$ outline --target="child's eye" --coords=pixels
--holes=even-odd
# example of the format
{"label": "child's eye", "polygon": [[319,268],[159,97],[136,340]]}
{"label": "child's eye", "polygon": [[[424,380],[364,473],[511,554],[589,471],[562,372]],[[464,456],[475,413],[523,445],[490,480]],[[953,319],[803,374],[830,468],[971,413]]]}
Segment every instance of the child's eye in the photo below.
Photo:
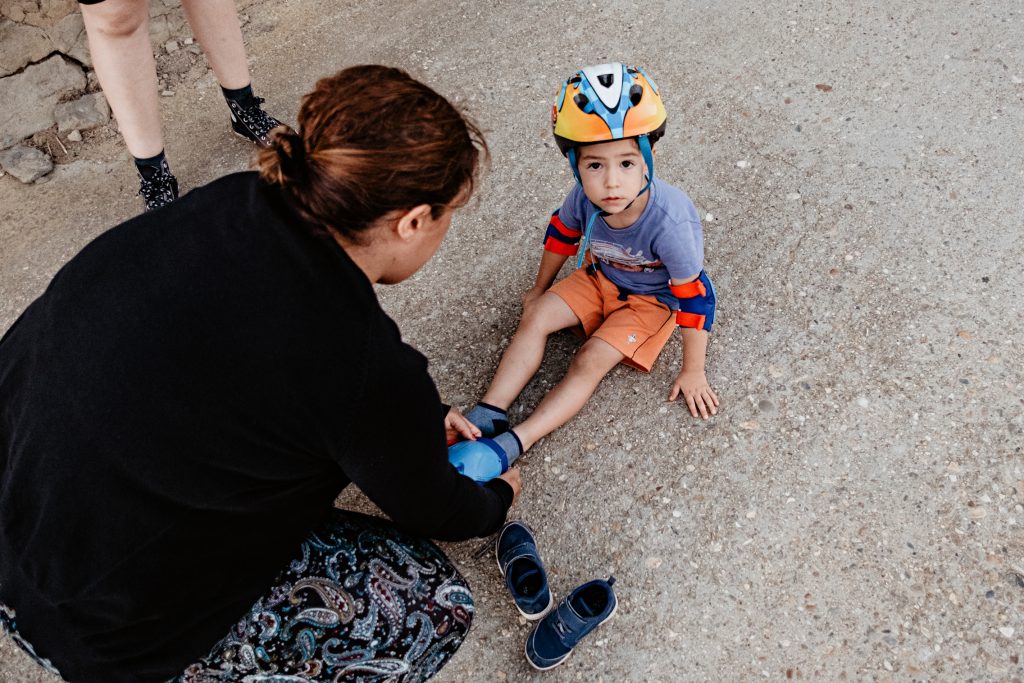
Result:
{"label": "child's eye", "polygon": [[634,166],[635,164],[636,163],[630,160],[625,160],[621,162],[622,169],[623,168],[630,168]]}
{"label": "child's eye", "polygon": [[601,164],[598,162],[589,162],[586,167],[590,170],[597,170],[601,168]]}

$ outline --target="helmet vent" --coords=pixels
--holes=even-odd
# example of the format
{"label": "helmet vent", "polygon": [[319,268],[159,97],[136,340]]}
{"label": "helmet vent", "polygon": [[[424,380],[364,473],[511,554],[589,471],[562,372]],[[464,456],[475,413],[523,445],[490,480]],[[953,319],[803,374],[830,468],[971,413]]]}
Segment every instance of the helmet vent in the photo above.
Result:
{"label": "helmet vent", "polygon": [[590,103],[589,99],[581,93],[579,93],[574,96],[573,100],[580,110],[589,113],[588,107]]}
{"label": "helmet vent", "polygon": [[641,85],[637,84],[633,84],[630,89],[629,93],[629,97],[630,101],[633,106],[637,106],[640,102],[642,98],[643,93],[643,89]]}
{"label": "helmet vent", "polygon": [[611,88],[615,81],[615,74],[602,74],[597,77],[600,84],[606,88]]}

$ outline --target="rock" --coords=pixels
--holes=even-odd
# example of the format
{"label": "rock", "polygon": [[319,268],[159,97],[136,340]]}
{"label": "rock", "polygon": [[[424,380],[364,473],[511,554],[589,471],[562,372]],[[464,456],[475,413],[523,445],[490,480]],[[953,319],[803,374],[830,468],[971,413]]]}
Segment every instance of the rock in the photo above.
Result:
{"label": "rock", "polygon": [[11,20],[15,22],[21,22],[25,19],[25,14],[21,7],[15,4],[8,6],[6,4],[0,7],[0,11]]}
{"label": "rock", "polygon": [[71,57],[87,67],[92,67],[91,55],[88,48],[87,37],[81,13],[76,11],[66,16],[46,32],[54,47],[59,51]]}
{"label": "rock", "polygon": [[69,94],[83,90],[86,84],[86,78],[81,68],[60,56],[56,55],[40,63],[28,66],[20,73],[0,80],[0,100],[4,105],[0,112],[0,149],[8,148],[25,138],[49,127],[55,123],[53,112],[56,104]]}
{"label": "rock", "polygon": [[165,49],[168,54],[171,54],[179,50],[180,46],[176,40],[168,40],[164,46]]}
{"label": "rock", "polygon": [[60,19],[76,11],[77,5],[76,0],[41,0],[40,5],[40,10],[47,18],[54,19]]}
{"label": "rock", "polygon": [[87,92],[95,92],[101,89],[98,78],[94,70],[90,70],[86,72],[87,80]]}
{"label": "rock", "polygon": [[40,60],[47,56],[53,50],[46,34],[42,29],[5,20],[0,20],[0,44],[3,48],[0,52],[0,77],[7,76],[18,71],[29,64]]}
{"label": "rock", "polygon": [[749,167],[750,166],[750,162],[749,161],[744,159],[745,160],[740,160],[736,162],[736,166],[739,168],[744,169]]}
{"label": "rock", "polygon": [[151,16],[150,23],[150,34],[151,42],[155,45],[165,44],[170,39],[171,33],[167,20],[165,16]]}
{"label": "rock", "polygon": [[77,10],[77,3],[73,0],[37,0],[30,2],[21,1],[21,8],[24,15],[23,19],[24,23],[46,29],[50,28],[68,15]]}
{"label": "rock", "polygon": [[58,127],[58,131],[62,133],[74,130],[88,130],[103,125],[110,120],[110,108],[102,92],[86,95],[76,100],[56,105],[54,114]]}
{"label": "rock", "polygon": [[22,145],[0,151],[0,165],[5,171],[24,183],[31,183],[49,173],[53,168],[53,164],[49,157],[38,149]]}
{"label": "rock", "polygon": [[71,142],[81,142],[83,138],[79,130],[72,130],[67,136],[67,140]]}

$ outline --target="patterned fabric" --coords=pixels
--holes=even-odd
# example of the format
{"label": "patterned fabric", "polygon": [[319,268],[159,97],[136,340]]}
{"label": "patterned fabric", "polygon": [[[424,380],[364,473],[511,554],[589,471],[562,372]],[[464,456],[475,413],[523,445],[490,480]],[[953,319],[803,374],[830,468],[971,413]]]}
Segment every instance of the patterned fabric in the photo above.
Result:
{"label": "patterned fabric", "polygon": [[15,611],[0,602],[0,632],[8,634],[16,644],[23,650],[37,663],[49,672],[56,675],[60,676],[59,672],[48,659],[42,658],[35,653],[33,646],[21,637],[17,630]]}
{"label": "patterned fabric", "polygon": [[303,543],[300,557],[293,560],[271,588],[208,655],[185,670],[175,683],[222,683],[233,680],[248,683],[289,683],[303,681],[328,681],[340,683],[414,682],[427,680],[443,667],[461,644],[471,624],[474,608],[468,584],[434,543],[402,534],[386,521],[351,512],[334,509],[324,524]]}

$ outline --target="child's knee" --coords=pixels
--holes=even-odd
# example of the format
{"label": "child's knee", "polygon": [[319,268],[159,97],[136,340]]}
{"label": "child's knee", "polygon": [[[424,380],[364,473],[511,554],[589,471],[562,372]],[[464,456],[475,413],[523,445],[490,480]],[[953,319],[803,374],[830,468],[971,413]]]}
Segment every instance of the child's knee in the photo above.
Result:
{"label": "child's knee", "polygon": [[547,317],[544,312],[542,306],[535,305],[525,310],[518,326],[517,333],[532,337],[546,337],[553,331],[549,329]]}
{"label": "child's knee", "polygon": [[604,376],[622,360],[623,354],[606,342],[599,339],[589,339],[576,353],[571,364],[570,371],[575,373],[600,377]]}

